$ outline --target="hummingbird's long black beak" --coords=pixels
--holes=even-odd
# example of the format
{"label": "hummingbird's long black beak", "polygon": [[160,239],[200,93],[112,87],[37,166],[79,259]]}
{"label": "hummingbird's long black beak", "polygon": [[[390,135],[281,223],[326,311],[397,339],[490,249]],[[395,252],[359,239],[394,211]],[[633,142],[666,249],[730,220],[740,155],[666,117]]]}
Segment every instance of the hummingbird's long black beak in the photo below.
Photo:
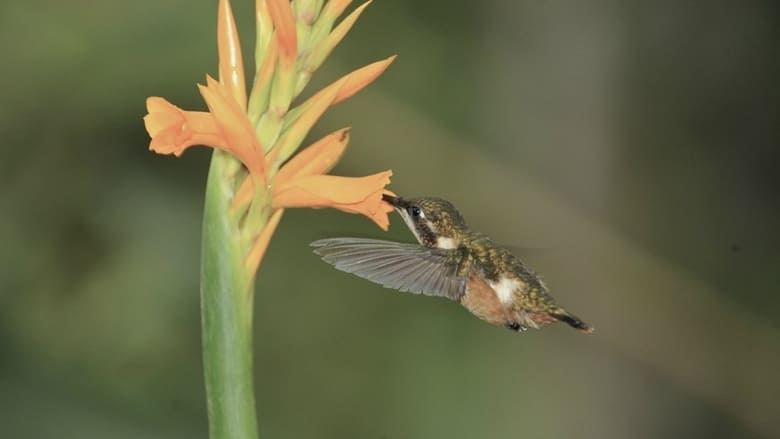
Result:
{"label": "hummingbird's long black beak", "polygon": [[409,203],[405,200],[400,197],[397,197],[386,194],[383,194],[382,199],[386,202],[393,206],[394,208],[399,209],[405,209]]}

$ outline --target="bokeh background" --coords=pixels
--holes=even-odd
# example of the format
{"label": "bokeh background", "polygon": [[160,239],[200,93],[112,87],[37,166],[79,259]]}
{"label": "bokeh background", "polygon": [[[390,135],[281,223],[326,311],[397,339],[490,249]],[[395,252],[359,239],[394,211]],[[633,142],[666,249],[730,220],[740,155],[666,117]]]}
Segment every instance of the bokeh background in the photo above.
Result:
{"label": "bokeh background", "polygon": [[[558,300],[597,328],[595,336],[584,336],[561,326],[519,335],[480,322],[451,302],[396,293],[336,271],[314,257],[306,244],[318,238],[343,235],[412,240],[397,217],[386,236],[366,219],[332,211],[296,210],[286,213],[259,274],[255,307],[255,359],[260,431],[263,438],[780,438],[780,217],[779,10],[777,2],[515,1],[376,0],[318,75],[313,85],[329,82],[348,70],[397,52],[400,56],[382,78],[365,91],[328,113],[312,137],[352,125],[351,148],[334,173],[359,176],[391,167],[395,173],[392,189],[402,195],[436,194],[456,202],[472,226],[513,247],[544,276]],[[142,123],[145,96],[159,94],[186,108],[205,108],[194,85],[216,71],[216,2],[160,1],[115,2],[33,0],[0,4],[1,77],[0,242],[0,436],[6,438],[206,438],[207,428],[200,349],[198,282],[200,218],[210,151],[195,149],[179,159],[152,155]],[[252,2],[235,0],[235,8],[248,54],[253,33]]]}

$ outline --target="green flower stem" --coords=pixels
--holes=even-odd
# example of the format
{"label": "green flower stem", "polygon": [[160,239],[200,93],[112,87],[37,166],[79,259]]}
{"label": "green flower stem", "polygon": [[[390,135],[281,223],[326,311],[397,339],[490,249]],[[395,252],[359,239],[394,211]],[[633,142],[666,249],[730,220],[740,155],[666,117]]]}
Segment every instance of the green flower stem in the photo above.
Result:
{"label": "green flower stem", "polygon": [[206,192],[202,242],[201,291],[202,338],[210,439],[254,439],[258,438],[254,395],[252,349],[253,277],[244,268],[245,253],[237,221],[228,213],[234,186],[232,168],[236,160],[225,152],[215,151],[212,157]]}

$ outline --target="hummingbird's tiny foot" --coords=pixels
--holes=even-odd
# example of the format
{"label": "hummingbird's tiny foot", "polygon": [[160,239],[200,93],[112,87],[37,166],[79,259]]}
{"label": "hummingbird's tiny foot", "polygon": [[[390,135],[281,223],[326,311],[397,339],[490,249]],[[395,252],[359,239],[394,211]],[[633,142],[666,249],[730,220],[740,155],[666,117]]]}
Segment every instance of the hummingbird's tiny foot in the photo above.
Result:
{"label": "hummingbird's tiny foot", "polygon": [[527,330],[528,329],[526,326],[522,325],[517,322],[513,321],[508,321],[505,323],[505,327],[511,330],[518,332],[523,332]]}

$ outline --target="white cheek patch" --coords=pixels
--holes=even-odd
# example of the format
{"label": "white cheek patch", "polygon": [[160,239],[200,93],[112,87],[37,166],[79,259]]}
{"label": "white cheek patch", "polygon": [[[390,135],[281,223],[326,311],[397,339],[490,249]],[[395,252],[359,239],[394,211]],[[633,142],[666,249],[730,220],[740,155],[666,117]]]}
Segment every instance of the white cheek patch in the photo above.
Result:
{"label": "white cheek patch", "polygon": [[441,249],[454,249],[458,247],[457,243],[453,238],[443,237],[439,237],[438,239],[437,237],[437,242],[436,246]]}
{"label": "white cheek patch", "polygon": [[512,302],[514,298],[515,291],[522,287],[522,282],[502,276],[498,282],[489,282],[489,284],[496,293],[501,303],[508,304]]}

